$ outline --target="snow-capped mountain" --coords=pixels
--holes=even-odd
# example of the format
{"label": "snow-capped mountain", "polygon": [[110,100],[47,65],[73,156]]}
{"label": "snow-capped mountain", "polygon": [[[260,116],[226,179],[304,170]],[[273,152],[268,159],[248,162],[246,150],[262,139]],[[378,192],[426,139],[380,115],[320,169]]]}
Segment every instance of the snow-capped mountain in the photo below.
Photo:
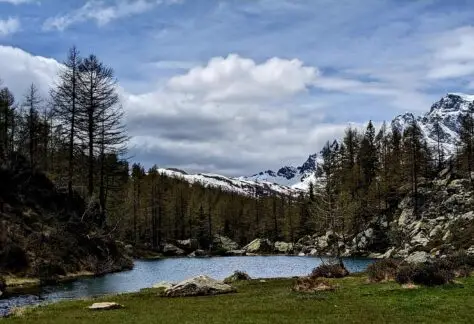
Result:
{"label": "snow-capped mountain", "polygon": [[[214,174],[188,174],[183,171],[175,169],[159,169],[159,172],[172,177],[179,177],[191,183],[199,183],[205,186],[219,187],[225,190],[251,196],[274,193],[295,195],[308,190],[309,184],[317,181],[315,173],[319,160],[319,154],[311,154],[301,166],[284,166],[276,171],[270,170],[260,172],[250,176],[230,177]],[[446,158],[454,154],[459,140],[460,123],[462,115],[469,111],[471,105],[474,101],[474,95],[469,95],[454,93],[449,93],[437,102],[433,104],[429,112],[420,116],[408,113],[395,117],[392,122],[392,126],[398,128],[401,132],[414,121],[419,125],[429,145],[433,147],[437,146],[437,133],[434,128],[437,121],[440,127],[440,142]]]}
{"label": "snow-capped mountain", "polygon": [[440,127],[440,143],[446,157],[454,155],[459,138],[460,126],[462,115],[468,112],[474,100],[474,95],[469,95],[457,93],[449,93],[431,106],[430,111],[423,115],[419,116],[415,116],[411,113],[407,113],[398,116],[392,121],[392,125],[396,127],[402,132],[413,120],[417,123],[424,135],[429,145],[433,147],[437,146],[438,135],[435,129],[436,122]]}
{"label": "snow-capped mountain", "polygon": [[198,183],[206,187],[220,188],[225,191],[237,193],[243,195],[255,196],[257,195],[262,196],[272,194],[277,194],[294,195],[300,192],[300,191],[290,187],[262,180],[257,181],[234,178],[227,177],[222,175],[201,173],[197,174],[189,174],[184,171],[178,169],[168,168],[169,169],[159,168],[158,172],[167,176],[176,178],[180,178],[192,184]]}
{"label": "snow-capped mountain", "polygon": [[270,170],[265,171],[249,176],[238,177],[239,180],[247,181],[262,182],[261,181],[275,183],[281,185],[290,187],[295,190],[307,190],[310,181],[314,181],[314,176],[317,166],[318,154],[311,154],[308,158],[302,165],[297,167],[291,166],[285,166],[276,171]]}

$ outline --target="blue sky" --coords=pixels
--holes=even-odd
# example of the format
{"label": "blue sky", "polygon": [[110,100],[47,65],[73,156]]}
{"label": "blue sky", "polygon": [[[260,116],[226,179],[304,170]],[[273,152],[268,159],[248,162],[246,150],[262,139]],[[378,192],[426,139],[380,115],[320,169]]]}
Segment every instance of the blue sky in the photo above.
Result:
{"label": "blue sky", "polygon": [[341,135],[348,124],[362,125],[370,119],[380,123],[406,111],[422,113],[447,92],[474,92],[474,8],[470,1],[418,0],[107,0],[100,1],[18,0],[0,0],[0,79],[15,92],[19,101],[28,82],[38,82],[45,95],[68,48],[75,43],[83,54],[94,53],[114,69],[120,83],[131,141],[130,155],[149,166],[155,163],[162,166],[235,175],[248,174],[282,165],[300,163],[311,153],[319,151],[325,141]]}

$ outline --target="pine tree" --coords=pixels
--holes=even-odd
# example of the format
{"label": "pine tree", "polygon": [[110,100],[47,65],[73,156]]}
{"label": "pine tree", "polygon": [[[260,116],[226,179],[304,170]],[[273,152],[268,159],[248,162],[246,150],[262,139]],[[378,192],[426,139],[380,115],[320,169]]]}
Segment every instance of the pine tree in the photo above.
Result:
{"label": "pine tree", "polygon": [[69,51],[68,57],[64,63],[58,77],[59,81],[56,87],[51,90],[51,96],[53,104],[53,114],[58,123],[63,126],[67,137],[67,144],[68,148],[67,159],[68,165],[67,169],[68,177],[68,182],[67,184],[69,196],[72,197],[73,193],[74,160],[74,153],[78,139],[78,131],[77,127],[78,117],[78,103],[79,81],[79,66],[82,62],[76,47],[72,47]]}
{"label": "pine tree", "polygon": [[25,121],[25,126],[23,129],[25,133],[23,137],[25,140],[24,142],[28,144],[28,148],[27,150],[29,159],[32,166],[36,165],[38,157],[38,148],[40,140],[40,128],[41,128],[39,115],[40,105],[42,104],[42,100],[39,95],[37,87],[32,83],[25,96],[25,100],[23,105],[26,110]]}
{"label": "pine tree", "polygon": [[14,142],[15,126],[15,106],[14,108],[15,99],[13,95],[8,88],[0,88],[0,160],[5,159],[13,149]]}

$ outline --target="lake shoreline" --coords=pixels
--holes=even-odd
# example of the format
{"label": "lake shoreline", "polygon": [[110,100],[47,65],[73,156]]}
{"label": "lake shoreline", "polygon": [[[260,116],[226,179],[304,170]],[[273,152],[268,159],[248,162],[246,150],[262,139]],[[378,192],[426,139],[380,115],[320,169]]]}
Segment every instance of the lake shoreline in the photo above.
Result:
{"label": "lake shoreline", "polygon": [[[96,274],[92,272],[85,271],[63,275],[53,279],[45,283],[41,282],[40,278],[36,277],[21,277],[13,275],[7,275],[4,277],[6,282],[6,294],[17,294],[35,289],[47,285],[47,286],[71,282],[81,279],[88,278],[98,278],[109,274],[129,271],[133,269],[132,267],[100,274]],[[222,255],[190,256],[174,256],[152,255],[140,257],[133,259],[134,265],[137,261],[150,262],[169,259],[198,259],[221,258],[231,258],[236,256]],[[249,258],[258,257],[279,257],[311,258],[318,259],[331,257],[329,256],[302,256],[291,254],[254,254],[250,255],[239,256],[241,257]],[[369,257],[347,257],[345,258],[362,259],[370,259]]]}
{"label": "lake shoreline", "polygon": [[[158,296],[157,289],[144,289],[135,293],[113,294],[100,297],[58,302],[38,307],[23,307],[18,309],[10,316],[4,319],[4,323],[30,323],[45,324],[54,321],[60,323],[79,324],[97,322],[124,324],[133,323],[189,323],[198,321],[209,323],[248,323],[314,323],[315,307],[318,311],[318,321],[322,323],[376,323],[385,322],[396,323],[419,322],[448,323],[472,322],[474,318],[474,278],[464,278],[457,284],[433,288],[421,287],[414,289],[406,289],[394,282],[368,283],[366,274],[359,274],[339,279],[327,279],[338,287],[335,291],[326,291],[314,293],[300,293],[292,291],[295,279],[281,278],[265,279],[264,283],[258,279],[235,283],[237,293],[208,297],[170,298]],[[117,302],[125,307],[122,309],[100,312],[91,311],[87,309],[93,302]]]}

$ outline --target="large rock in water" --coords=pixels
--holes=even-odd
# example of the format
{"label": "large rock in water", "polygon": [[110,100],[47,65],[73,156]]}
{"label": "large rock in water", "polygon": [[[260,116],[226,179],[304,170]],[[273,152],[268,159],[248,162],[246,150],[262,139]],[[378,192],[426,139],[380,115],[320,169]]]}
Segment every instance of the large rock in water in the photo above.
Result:
{"label": "large rock in water", "polygon": [[202,275],[189,279],[185,280],[165,290],[165,296],[170,297],[200,296],[211,295],[224,294],[228,293],[235,292],[235,289],[231,286],[222,282],[209,277],[204,275]]}
{"label": "large rock in water", "polygon": [[225,236],[218,235],[214,235],[213,242],[213,248],[216,250],[230,251],[239,249],[239,244],[229,238]]}
{"label": "large rock in water", "polygon": [[248,253],[256,254],[271,253],[273,252],[274,248],[273,244],[267,239],[261,239],[259,238],[254,240],[244,247],[243,250],[245,250],[247,254]]}
{"label": "large rock in water", "polygon": [[163,254],[167,256],[183,256],[185,253],[185,251],[172,244],[165,244],[165,246],[163,248]]}
{"label": "large rock in water", "polygon": [[175,241],[175,245],[179,248],[189,253],[197,249],[198,249],[198,241],[195,239],[188,239],[184,240],[177,240]]}
{"label": "large rock in water", "polygon": [[291,243],[283,242],[277,241],[279,242],[275,242],[274,246],[275,248],[275,252],[285,254],[289,254],[293,252],[294,248],[293,244]]}

